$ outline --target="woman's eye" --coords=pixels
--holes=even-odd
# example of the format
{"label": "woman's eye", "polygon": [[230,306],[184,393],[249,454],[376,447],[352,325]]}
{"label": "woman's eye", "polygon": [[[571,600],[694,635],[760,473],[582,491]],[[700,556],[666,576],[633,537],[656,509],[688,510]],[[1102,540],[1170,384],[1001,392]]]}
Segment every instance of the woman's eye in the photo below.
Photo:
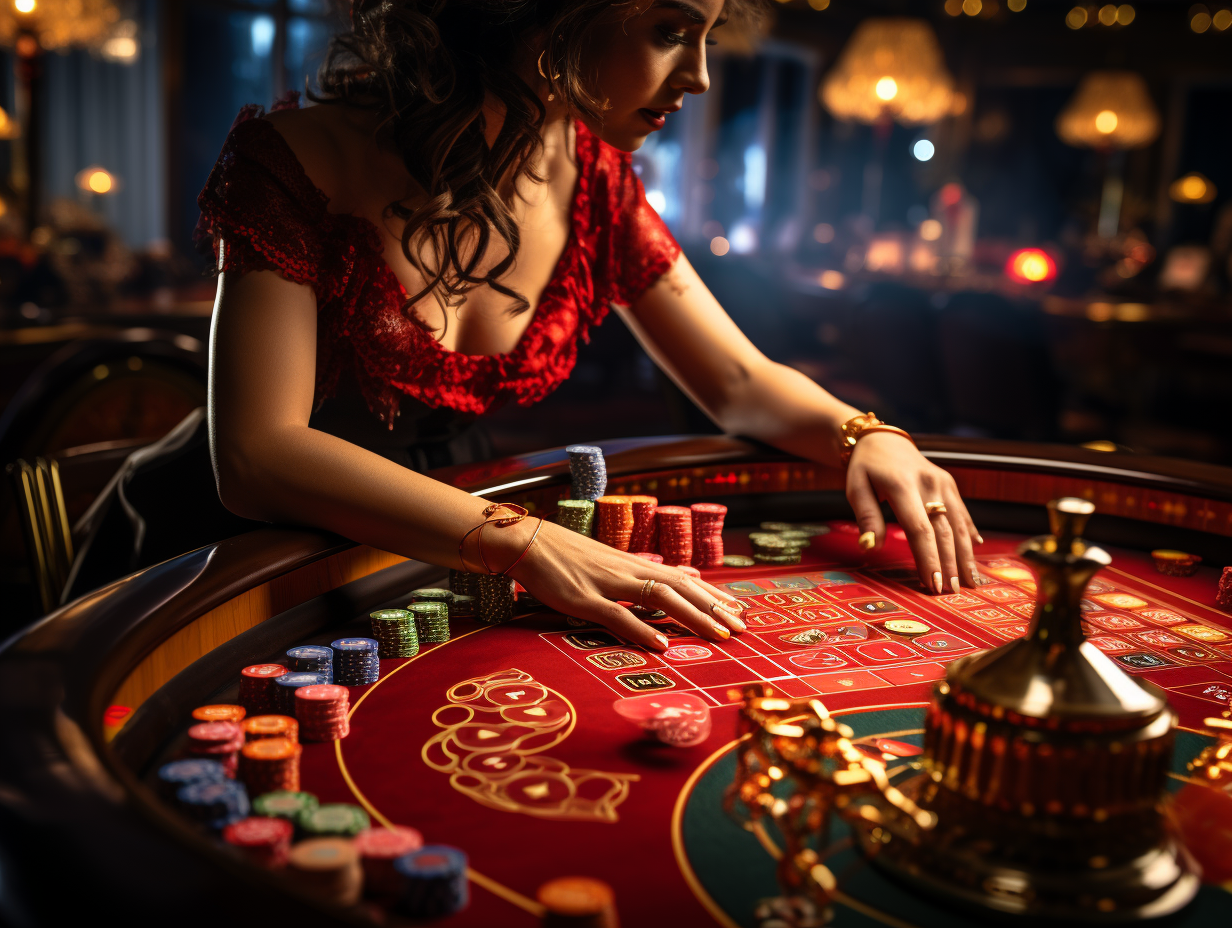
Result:
{"label": "woman's eye", "polygon": [[660,33],[666,44],[674,46],[683,45],[687,44],[688,40],[687,36],[683,34],[671,32],[670,30],[664,29]]}

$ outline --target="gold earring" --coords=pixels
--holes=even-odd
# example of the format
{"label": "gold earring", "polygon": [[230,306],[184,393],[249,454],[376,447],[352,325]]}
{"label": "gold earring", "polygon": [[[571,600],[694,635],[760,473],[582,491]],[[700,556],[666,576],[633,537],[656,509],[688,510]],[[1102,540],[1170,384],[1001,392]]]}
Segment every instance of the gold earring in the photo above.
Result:
{"label": "gold earring", "polygon": [[[543,60],[546,50],[543,50],[540,55],[537,62],[537,66],[538,72],[544,80],[549,80],[548,76],[545,71],[543,65]],[[555,100],[555,93],[549,92],[547,99],[549,103]],[[559,80],[560,74],[556,72],[550,80]]]}

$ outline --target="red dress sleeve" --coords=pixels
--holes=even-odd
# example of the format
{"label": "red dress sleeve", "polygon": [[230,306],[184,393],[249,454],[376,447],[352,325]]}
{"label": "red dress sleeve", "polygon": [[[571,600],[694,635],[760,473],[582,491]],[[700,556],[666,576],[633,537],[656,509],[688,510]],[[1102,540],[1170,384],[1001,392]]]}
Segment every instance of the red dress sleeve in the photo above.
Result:
{"label": "red dress sleeve", "polygon": [[236,120],[198,201],[201,214],[194,237],[199,247],[212,246],[220,271],[272,270],[290,281],[313,286],[320,305],[336,294],[337,281],[344,278],[335,250],[326,247],[326,231],[332,227],[327,212],[327,198],[313,185],[277,130],[262,117],[260,108],[247,106]]}
{"label": "red dress sleeve", "polygon": [[591,195],[596,248],[592,261],[596,307],[603,314],[609,303],[631,305],[670,268],[681,252],[680,247],[659,215],[647,201],[641,180],[634,171],[630,154],[593,139],[599,147]]}

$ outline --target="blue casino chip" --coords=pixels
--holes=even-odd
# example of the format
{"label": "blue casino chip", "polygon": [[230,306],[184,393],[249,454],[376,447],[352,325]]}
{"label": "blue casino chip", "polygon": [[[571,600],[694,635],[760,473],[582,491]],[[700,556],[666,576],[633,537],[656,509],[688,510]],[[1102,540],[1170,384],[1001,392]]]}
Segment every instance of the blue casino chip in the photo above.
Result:
{"label": "blue casino chip", "polygon": [[174,796],[180,789],[189,784],[199,782],[220,782],[228,779],[224,766],[220,762],[203,758],[194,758],[169,762],[158,769],[158,778],[165,795]]}
{"label": "blue casino chip", "polygon": [[308,672],[321,674],[327,677],[325,683],[332,683],[334,652],[332,648],[316,645],[310,645],[290,648],[286,652],[285,664],[291,672]]}
{"label": "blue casino chip", "polygon": [[401,883],[398,908],[401,913],[415,919],[439,918],[458,912],[468,904],[467,855],[459,849],[442,845],[429,845],[396,859],[392,865]]}
{"label": "blue casino chip", "polygon": [[571,498],[576,499],[593,500],[605,495],[607,484],[606,466],[602,451],[599,447],[588,445],[570,445],[565,448],[569,460],[571,479]]}
{"label": "blue casino chip", "polygon": [[246,790],[243,784],[234,780],[226,779],[222,781],[198,781],[182,787],[175,795],[181,807],[192,819],[219,831],[226,826],[249,816],[250,806]]}

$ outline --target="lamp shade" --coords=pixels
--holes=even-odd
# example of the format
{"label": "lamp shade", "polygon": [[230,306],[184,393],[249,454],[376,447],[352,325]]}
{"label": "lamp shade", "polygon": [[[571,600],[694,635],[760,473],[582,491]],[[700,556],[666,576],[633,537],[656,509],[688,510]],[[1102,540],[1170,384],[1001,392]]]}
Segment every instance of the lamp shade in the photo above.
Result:
{"label": "lamp shade", "polygon": [[819,95],[822,102],[837,119],[872,123],[889,117],[908,125],[935,122],[949,112],[954,96],[953,83],[932,27],[923,20],[904,18],[872,18],[860,24],[823,82]]}
{"label": "lamp shade", "polygon": [[114,0],[0,0],[0,44],[12,46],[22,32],[31,33],[42,48],[48,50],[76,46],[94,46],[104,41],[122,17]]}
{"label": "lamp shade", "polygon": [[1140,147],[1150,143],[1158,136],[1160,129],[1159,116],[1142,77],[1134,72],[1106,71],[1092,73],[1084,77],[1073,97],[1058,117],[1056,128],[1059,136],[1067,144],[1079,147],[1128,149]]}

